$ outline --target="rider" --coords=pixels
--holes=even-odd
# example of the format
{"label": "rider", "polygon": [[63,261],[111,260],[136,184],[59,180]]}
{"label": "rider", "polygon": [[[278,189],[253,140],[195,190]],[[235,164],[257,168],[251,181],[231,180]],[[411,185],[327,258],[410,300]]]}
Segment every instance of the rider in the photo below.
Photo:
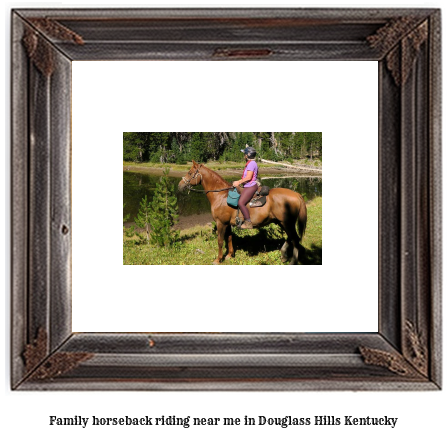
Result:
{"label": "rider", "polygon": [[254,148],[250,147],[246,143],[246,148],[242,150],[246,163],[243,174],[242,179],[232,183],[235,188],[243,183],[244,189],[238,201],[238,205],[244,217],[244,221],[241,227],[243,229],[252,229],[253,227],[250,217],[249,210],[246,205],[252,198],[258,186],[256,180],[257,180],[258,168],[257,164],[255,160],[256,152]]}

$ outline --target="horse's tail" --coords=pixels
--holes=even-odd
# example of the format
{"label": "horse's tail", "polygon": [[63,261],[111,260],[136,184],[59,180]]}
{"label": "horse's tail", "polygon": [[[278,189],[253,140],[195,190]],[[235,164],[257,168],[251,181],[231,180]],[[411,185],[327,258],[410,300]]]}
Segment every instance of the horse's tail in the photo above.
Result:
{"label": "horse's tail", "polygon": [[298,217],[297,221],[298,229],[298,233],[300,240],[300,242],[303,238],[305,233],[307,222],[307,209],[306,204],[303,198],[300,195],[300,203]]}

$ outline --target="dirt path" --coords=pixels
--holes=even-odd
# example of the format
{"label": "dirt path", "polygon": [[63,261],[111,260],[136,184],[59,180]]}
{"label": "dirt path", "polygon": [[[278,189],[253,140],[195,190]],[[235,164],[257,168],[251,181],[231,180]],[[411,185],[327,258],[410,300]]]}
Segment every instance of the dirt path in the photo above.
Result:
{"label": "dirt path", "polygon": [[214,220],[211,213],[202,213],[204,214],[199,214],[179,217],[179,222],[175,227],[182,230],[191,228],[198,225],[203,226],[209,224]]}

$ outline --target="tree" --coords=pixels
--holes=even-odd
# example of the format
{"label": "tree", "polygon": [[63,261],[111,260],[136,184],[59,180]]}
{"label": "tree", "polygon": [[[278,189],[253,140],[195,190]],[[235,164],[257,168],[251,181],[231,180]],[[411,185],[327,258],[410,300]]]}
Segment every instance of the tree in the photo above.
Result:
{"label": "tree", "polygon": [[288,132],[279,132],[278,134],[277,132],[277,137],[279,148],[284,157],[285,158],[290,159],[294,158],[293,153],[293,137],[294,133]]}
{"label": "tree", "polygon": [[182,159],[179,144],[178,146],[178,142],[174,136],[171,141],[172,161],[172,162],[181,163],[182,161]]}
{"label": "tree", "polygon": [[205,161],[206,153],[206,142],[203,137],[203,133],[199,132],[193,132],[190,142],[190,160],[194,160],[200,163]]}
{"label": "tree", "polygon": [[228,151],[226,155],[226,159],[229,161],[233,161],[238,162],[243,161],[243,155],[240,151],[245,148],[244,138],[243,137],[243,133],[238,132],[236,133],[235,134],[234,139],[232,142],[231,147],[228,148]]}
{"label": "tree", "polygon": [[153,132],[149,133],[148,140],[148,152],[151,162],[155,162],[166,163],[168,160],[169,152],[169,148],[170,132]]}
{"label": "tree", "polygon": [[148,243],[149,241],[149,237],[150,229],[149,231],[150,219],[150,204],[147,199],[147,195],[145,195],[140,202],[140,208],[138,214],[138,216],[134,218],[136,225],[140,228],[145,229],[146,233],[146,239]]}
{"label": "tree", "polygon": [[313,132],[311,138],[312,146],[312,150],[313,156],[318,156],[319,159],[322,160],[322,132]]}
{"label": "tree", "polygon": [[278,161],[278,157],[272,145],[272,133],[274,138],[274,133],[264,132],[257,132],[256,135],[258,139],[258,149],[260,152],[260,158],[268,159],[269,160]]}
{"label": "tree", "polygon": [[143,135],[141,135],[145,133],[141,133],[123,132],[123,160],[126,161],[140,162],[143,161],[145,149],[145,139]]}
{"label": "tree", "polygon": [[296,132],[294,138],[294,146],[295,156],[298,158],[306,158],[307,154],[306,137],[306,133],[300,132]]}
{"label": "tree", "polygon": [[151,229],[150,242],[161,247],[166,246],[171,246],[179,239],[179,231],[171,229],[178,221],[178,210],[177,199],[175,193],[174,185],[169,183],[168,176],[170,169],[166,167],[160,180],[156,187],[150,209],[149,220]]}
{"label": "tree", "polygon": [[230,161],[243,162],[243,155],[240,151],[247,144],[255,148],[259,157],[274,161],[312,158],[322,160],[322,132],[317,132],[138,132],[134,133],[123,133],[123,156],[125,161],[130,161],[185,164],[189,161],[207,162],[209,160]]}
{"label": "tree", "polygon": [[[124,216],[123,217],[123,230],[126,236],[129,237],[133,237],[134,235],[134,229],[135,227],[133,225],[127,228],[124,225],[125,222],[127,222],[130,216],[130,213]],[[124,209],[126,204],[123,204],[123,211]]]}
{"label": "tree", "polygon": [[[123,216],[123,223],[124,223],[129,219],[130,215],[131,214],[126,214],[128,215]],[[123,211],[124,209],[126,204],[124,202],[123,207]]]}

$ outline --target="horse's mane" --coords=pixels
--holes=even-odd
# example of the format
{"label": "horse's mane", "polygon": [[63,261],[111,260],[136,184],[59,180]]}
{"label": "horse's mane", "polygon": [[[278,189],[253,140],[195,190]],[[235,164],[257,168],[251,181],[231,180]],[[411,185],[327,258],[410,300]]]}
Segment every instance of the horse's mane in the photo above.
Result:
{"label": "horse's mane", "polygon": [[222,185],[225,187],[231,187],[231,185],[216,172],[210,169],[202,164],[202,168],[205,168],[214,179],[217,185]]}

